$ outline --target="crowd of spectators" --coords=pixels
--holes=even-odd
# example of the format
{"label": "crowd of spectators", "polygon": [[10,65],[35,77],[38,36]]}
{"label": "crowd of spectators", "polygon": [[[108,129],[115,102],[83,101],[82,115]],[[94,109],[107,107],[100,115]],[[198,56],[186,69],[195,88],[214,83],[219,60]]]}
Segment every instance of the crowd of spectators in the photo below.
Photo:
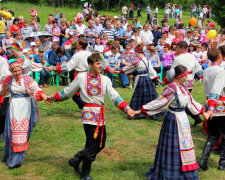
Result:
{"label": "crowd of spectators", "polygon": [[[81,37],[85,37],[89,43],[88,47],[89,51],[99,51],[102,55],[104,64],[109,66],[118,70],[122,67],[127,65],[135,61],[136,57],[134,50],[135,46],[141,42],[144,46],[144,53],[154,68],[158,73],[166,73],[170,68],[176,55],[176,44],[181,41],[186,41],[189,46],[187,51],[195,56],[197,61],[205,68],[211,64],[207,57],[207,49],[213,47],[218,47],[225,44],[225,33],[224,28],[218,29],[214,28],[217,32],[217,36],[211,40],[207,35],[212,28],[209,21],[205,20],[211,16],[211,8],[207,6],[202,7],[194,5],[189,7],[190,17],[199,17],[198,23],[194,28],[189,24],[185,24],[182,20],[182,13],[183,9],[181,5],[170,5],[169,3],[165,5],[164,18],[159,23],[158,14],[158,7],[152,12],[149,4],[147,7],[147,18],[145,23],[141,24],[138,20],[133,18],[134,4],[128,9],[125,5],[122,9],[121,17],[117,16],[101,15],[86,7],[83,10],[83,19],[75,15],[74,19],[67,19],[66,14],[61,13],[57,10],[52,14],[47,17],[48,23],[42,28],[40,24],[40,19],[36,10],[32,9],[30,21],[23,18],[23,16],[15,17],[13,11],[9,10],[13,17],[10,21],[0,17],[0,33],[1,37],[0,50],[0,54],[4,57],[9,59],[12,58],[9,46],[13,43],[18,43],[26,57],[37,63],[41,63],[45,66],[56,65],[69,62],[72,56],[76,53],[77,39]],[[132,74],[119,76],[123,87],[132,88],[135,73]],[[48,87],[48,82],[51,73],[43,69],[40,73],[40,79],[39,83],[40,87]],[[176,18],[176,23],[171,26],[168,24],[169,18]],[[140,13],[142,8],[140,4],[137,7],[137,16],[142,17]],[[65,74],[63,81],[63,85],[67,85],[67,74]],[[73,80],[74,71],[69,73],[70,80]],[[115,75],[107,74],[112,81]],[[6,11],[6,8],[1,9]]]}

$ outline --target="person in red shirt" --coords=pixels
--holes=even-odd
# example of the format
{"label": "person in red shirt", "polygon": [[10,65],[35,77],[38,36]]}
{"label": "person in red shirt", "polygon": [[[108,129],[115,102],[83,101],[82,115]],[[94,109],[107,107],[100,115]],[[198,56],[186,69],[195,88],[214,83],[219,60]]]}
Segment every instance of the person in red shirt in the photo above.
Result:
{"label": "person in red shirt", "polygon": [[23,16],[19,16],[19,24],[20,28],[23,28],[24,26],[24,17]]}
{"label": "person in red shirt", "polygon": [[10,31],[12,35],[13,33],[13,36],[15,36],[17,31],[21,30],[20,29],[19,23],[19,19],[17,18],[16,17],[13,21],[13,23],[10,27]]}

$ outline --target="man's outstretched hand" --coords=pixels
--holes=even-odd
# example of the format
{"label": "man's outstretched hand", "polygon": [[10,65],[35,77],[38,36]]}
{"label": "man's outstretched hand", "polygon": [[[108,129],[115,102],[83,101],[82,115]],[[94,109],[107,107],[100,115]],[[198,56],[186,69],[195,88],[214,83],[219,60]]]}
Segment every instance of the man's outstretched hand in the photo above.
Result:
{"label": "man's outstretched hand", "polygon": [[46,100],[44,101],[48,104],[50,104],[54,101],[53,100],[51,96],[47,96]]}
{"label": "man's outstretched hand", "polygon": [[131,117],[133,118],[135,116],[135,112],[130,108],[127,110],[127,114]]}

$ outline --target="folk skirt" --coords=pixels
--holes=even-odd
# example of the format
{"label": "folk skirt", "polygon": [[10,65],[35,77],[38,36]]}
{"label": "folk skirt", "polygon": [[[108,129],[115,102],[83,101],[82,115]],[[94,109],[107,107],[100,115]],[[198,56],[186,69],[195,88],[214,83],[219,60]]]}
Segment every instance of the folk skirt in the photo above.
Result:
{"label": "folk skirt", "polygon": [[197,180],[199,179],[198,172],[197,170],[189,171],[182,171],[182,164],[180,154],[178,131],[175,114],[170,112],[167,112],[162,126],[158,143],[157,152],[156,150],[154,165],[146,174],[148,180]]}

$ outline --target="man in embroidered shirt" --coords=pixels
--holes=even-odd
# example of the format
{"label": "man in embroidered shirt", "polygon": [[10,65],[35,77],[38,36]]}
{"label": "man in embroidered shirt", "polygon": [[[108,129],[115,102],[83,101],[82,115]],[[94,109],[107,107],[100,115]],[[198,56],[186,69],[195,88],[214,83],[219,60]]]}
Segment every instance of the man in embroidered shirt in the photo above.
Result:
{"label": "man in embroidered shirt", "polygon": [[[105,99],[106,93],[111,101],[115,103],[118,108],[132,117],[134,116],[134,112],[122,98],[115,90],[112,86],[112,84],[109,78],[101,74],[100,74],[102,67],[102,60],[99,53],[94,53],[88,57],[88,63],[90,67],[90,71],[83,73],[74,80],[70,85],[60,92],[55,94],[48,98],[48,102],[50,103],[53,101],[62,101],[67,99],[71,97],[80,89],[80,94],[81,98],[85,103],[82,113],[82,122],[84,126],[84,130],[86,135],[86,141],[85,148],[77,153],[73,158],[69,160],[69,164],[74,167],[75,171],[81,174],[81,178],[87,180],[91,180],[90,174],[92,162],[95,160],[97,154],[104,148],[106,139],[106,135],[104,114],[104,110],[103,106],[105,103]],[[79,169],[79,165],[83,160],[82,170]]]}
{"label": "man in embroidered shirt", "polygon": [[[204,92],[207,98],[206,103],[206,109],[208,114],[210,114],[210,119],[207,121],[208,133],[209,134],[204,149],[202,153],[202,157],[199,162],[199,166],[204,170],[207,170],[208,168],[207,164],[210,153],[213,147],[216,143],[219,138],[222,137],[221,144],[221,149],[218,170],[225,170],[225,111],[225,107],[224,103],[225,99],[225,73],[224,69],[220,65],[222,61],[221,51],[217,48],[212,48],[208,50],[207,56],[212,62],[211,66],[206,69],[203,74]],[[221,49],[225,56],[225,46]]]}

